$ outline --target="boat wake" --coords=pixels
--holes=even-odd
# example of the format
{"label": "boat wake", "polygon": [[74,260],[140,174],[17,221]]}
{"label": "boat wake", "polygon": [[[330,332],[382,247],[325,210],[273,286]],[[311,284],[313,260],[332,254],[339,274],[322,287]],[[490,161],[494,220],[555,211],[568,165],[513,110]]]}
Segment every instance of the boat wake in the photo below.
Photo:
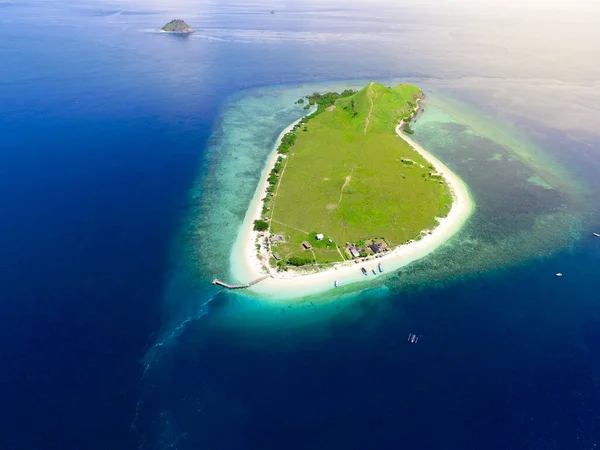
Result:
{"label": "boat wake", "polygon": [[[209,298],[204,302],[196,315],[188,317],[184,320],[170,329],[169,331],[161,333],[159,339],[150,347],[146,351],[142,360],[143,370],[140,380],[142,388],[142,392],[136,404],[135,413],[130,425],[130,428],[139,441],[139,449],[148,448],[145,438],[145,434],[141,430],[140,421],[149,395],[153,393],[157,383],[161,384],[160,372],[163,365],[163,361],[168,361],[171,354],[177,347],[180,338],[189,328],[193,324],[201,320],[208,315],[210,308],[210,304],[219,294],[217,293]],[[184,436],[169,437],[167,441],[172,445]],[[164,429],[168,431],[169,427],[165,426]],[[156,378],[154,372],[155,368],[157,373]],[[163,415],[161,412],[161,419]]]}

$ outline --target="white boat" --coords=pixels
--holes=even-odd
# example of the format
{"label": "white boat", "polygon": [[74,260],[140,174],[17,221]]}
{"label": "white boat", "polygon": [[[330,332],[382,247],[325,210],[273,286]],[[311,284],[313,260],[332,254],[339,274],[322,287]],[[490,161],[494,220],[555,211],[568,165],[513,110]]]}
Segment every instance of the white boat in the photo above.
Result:
{"label": "white boat", "polygon": [[383,272],[383,268],[382,263],[379,263],[378,265],[378,269],[380,273]]}
{"label": "white boat", "polygon": [[409,343],[417,343],[419,338],[416,334],[409,334],[407,339]]}
{"label": "white boat", "polygon": [[600,234],[595,232],[592,234],[596,237],[599,237],[600,239]]}
{"label": "white boat", "polygon": [[339,280],[335,280],[334,285],[336,288],[339,287]]}
{"label": "white boat", "polygon": [[556,277],[561,277],[564,275],[561,273],[556,273]]}

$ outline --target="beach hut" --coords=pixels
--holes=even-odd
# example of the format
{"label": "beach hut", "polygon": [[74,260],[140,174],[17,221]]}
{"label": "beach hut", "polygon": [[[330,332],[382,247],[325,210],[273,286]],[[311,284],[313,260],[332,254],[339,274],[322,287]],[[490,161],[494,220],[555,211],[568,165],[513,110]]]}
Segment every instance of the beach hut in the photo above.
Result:
{"label": "beach hut", "polygon": [[302,244],[303,247],[307,250],[308,250],[312,249],[312,245],[307,241],[303,241]]}

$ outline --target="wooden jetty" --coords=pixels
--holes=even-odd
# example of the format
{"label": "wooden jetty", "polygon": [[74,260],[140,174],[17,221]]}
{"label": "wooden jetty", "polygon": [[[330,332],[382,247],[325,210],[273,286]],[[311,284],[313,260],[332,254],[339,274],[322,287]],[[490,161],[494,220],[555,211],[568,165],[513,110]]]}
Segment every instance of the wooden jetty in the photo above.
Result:
{"label": "wooden jetty", "polygon": [[242,284],[234,285],[223,282],[215,278],[212,282],[213,285],[218,285],[224,287],[228,289],[240,289],[247,288],[256,284],[270,277],[270,275],[266,275],[262,277],[245,284]]}

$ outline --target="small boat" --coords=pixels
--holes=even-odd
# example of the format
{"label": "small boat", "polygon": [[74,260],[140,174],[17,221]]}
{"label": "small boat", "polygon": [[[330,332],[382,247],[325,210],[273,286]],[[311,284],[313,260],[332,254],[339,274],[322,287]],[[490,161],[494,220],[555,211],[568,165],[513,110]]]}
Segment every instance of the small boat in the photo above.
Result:
{"label": "small boat", "polygon": [[339,280],[335,280],[334,283],[334,285],[336,288],[339,287]]}
{"label": "small boat", "polygon": [[417,343],[419,338],[416,334],[409,334],[408,337],[408,342],[411,343]]}
{"label": "small boat", "polygon": [[561,273],[556,273],[556,277],[561,277],[564,275]]}
{"label": "small boat", "polygon": [[381,274],[383,272],[383,268],[382,263],[379,263],[378,265],[378,269]]}
{"label": "small boat", "polygon": [[367,276],[368,274],[367,270],[363,267],[362,266],[361,270],[364,275]]}
{"label": "small boat", "polygon": [[375,275],[378,273],[374,270],[376,269],[372,269],[373,274]]}
{"label": "small boat", "polygon": [[595,232],[592,234],[596,237],[599,237],[600,239],[600,234]]}

